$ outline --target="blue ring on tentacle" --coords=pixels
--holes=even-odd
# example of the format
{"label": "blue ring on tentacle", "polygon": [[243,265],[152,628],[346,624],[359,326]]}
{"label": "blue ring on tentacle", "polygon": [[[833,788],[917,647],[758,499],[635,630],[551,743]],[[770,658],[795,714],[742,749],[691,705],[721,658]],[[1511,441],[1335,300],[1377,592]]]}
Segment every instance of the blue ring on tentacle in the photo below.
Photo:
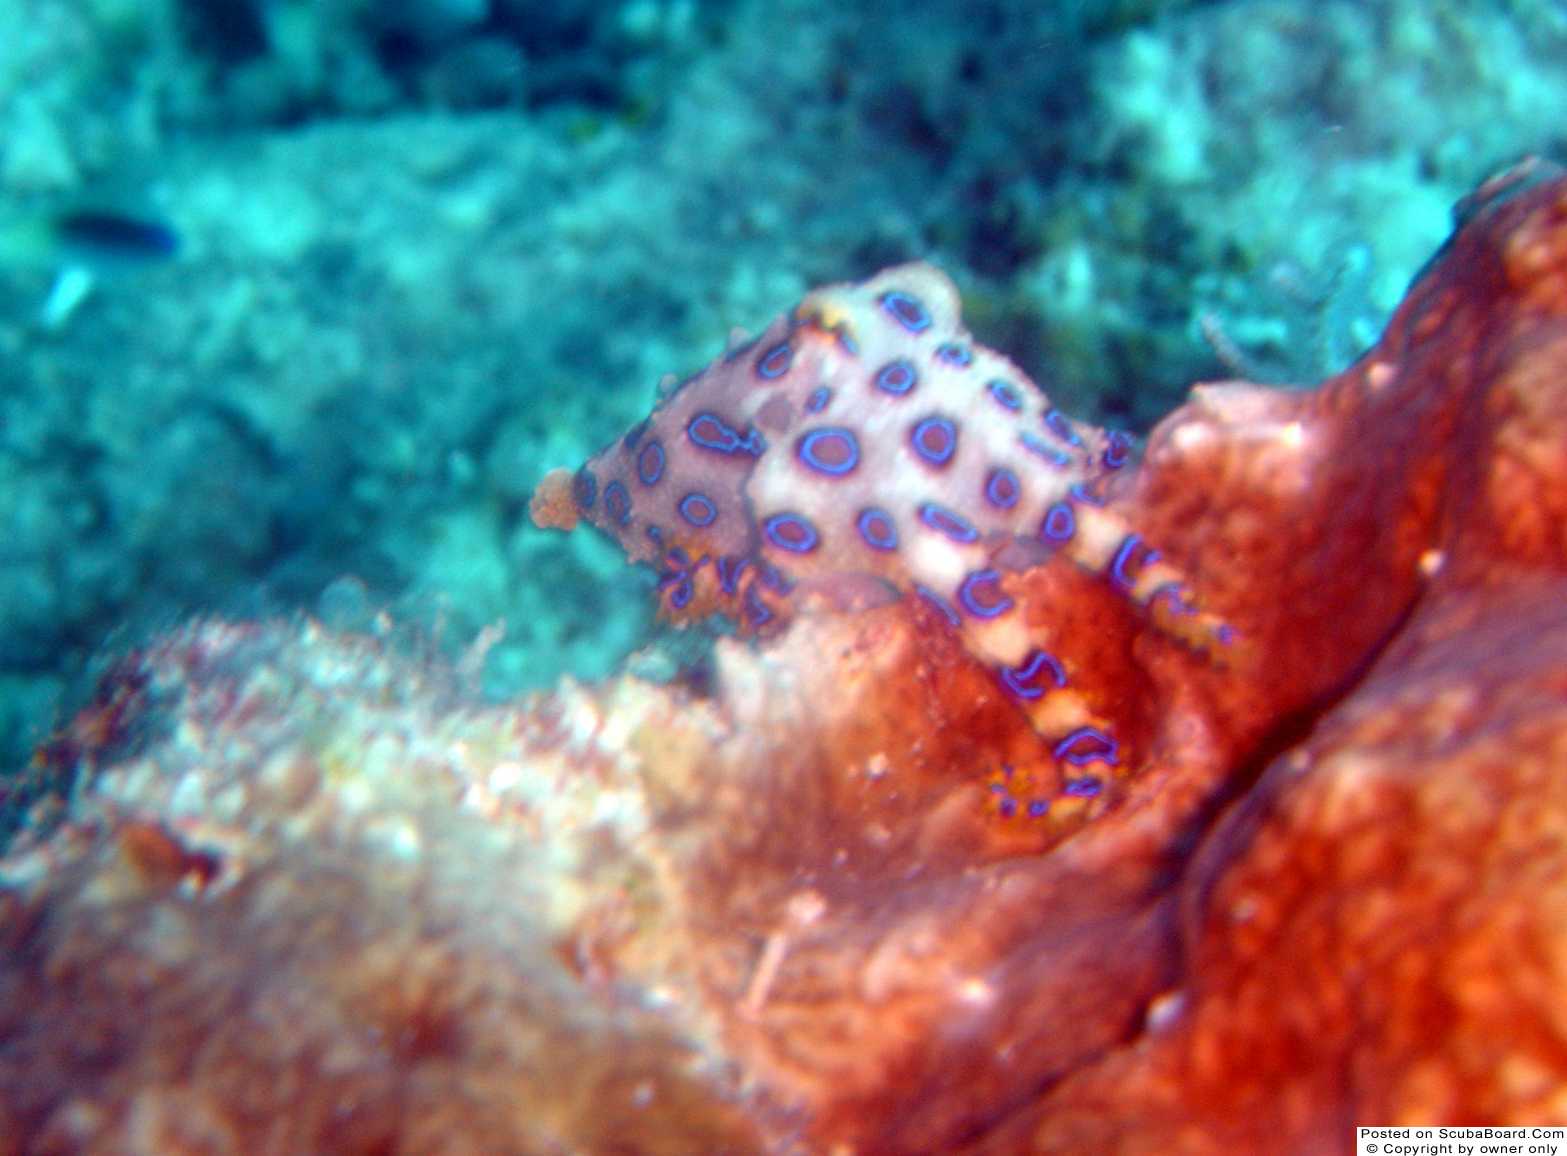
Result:
{"label": "blue ring on tentacle", "polygon": [[884,392],[897,396],[907,395],[918,382],[918,373],[912,363],[905,359],[900,358],[890,362],[880,368],[873,379],[874,386]]}
{"label": "blue ring on tentacle", "polygon": [[749,563],[748,559],[728,555],[719,557],[715,565],[722,591],[731,596],[737,592],[739,581],[745,569]]}
{"label": "blue ring on tentacle", "polygon": [[864,543],[871,548],[881,551],[891,551],[896,549],[899,541],[896,523],[887,511],[878,507],[867,507],[858,514],[856,521],[856,527]]}
{"label": "blue ring on tentacle", "polygon": [[[940,415],[931,415],[918,422],[911,430],[909,440],[914,451],[928,464],[940,467],[950,462],[956,451],[958,434],[956,425],[948,418]],[[925,444],[926,436],[936,434],[941,440],[934,449]]]}
{"label": "blue ring on tentacle", "polygon": [[747,619],[753,627],[759,627],[774,617],[773,613],[761,600],[754,586],[749,588],[744,600],[744,607]]}
{"label": "blue ring on tentacle", "polygon": [[985,484],[984,495],[990,504],[1001,509],[1010,509],[1016,505],[1021,495],[1021,484],[1015,472],[1006,467],[996,467],[989,472]]}
{"label": "blue ring on tentacle", "polygon": [[932,320],[924,305],[913,295],[900,290],[891,290],[881,294],[878,300],[882,307],[904,328],[912,333],[920,333],[930,327]]}
{"label": "blue ring on tentacle", "polygon": [[1037,683],[1042,672],[1048,672],[1057,688],[1066,687],[1067,679],[1064,669],[1056,659],[1044,651],[1034,650],[1027,656],[1022,664],[1016,667],[1003,668],[1000,673],[1003,684],[1017,697],[1027,700],[1039,699],[1045,692],[1045,688]]}
{"label": "blue ring on tentacle", "polygon": [[976,617],[986,619],[994,618],[1013,608],[1013,599],[993,587],[1002,579],[1000,573],[993,569],[983,569],[972,572],[965,577],[958,590],[958,599],[963,608]]}
{"label": "blue ring on tentacle", "polygon": [[626,525],[630,520],[633,508],[630,496],[625,486],[617,480],[610,483],[604,490],[604,507],[607,514],[620,525]]}
{"label": "blue ring on tentacle", "polygon": [[1057,744],[1053,751],[1054,757],[1076,766],[1083,766],[1098,760],[1116,766],[1118,747],[1115,739],[1094,727],[1084,726],[1070,733]]}
{"label": "blue ring on tentacle", "polygon": [[1057,468],[1068,468],[1072,463],[1070,456],[1058,448],[1047,443],[1031,431],[1019,431],[1018,439],[1025,449]]}
{"label": "blue ring on tentacle", "polygon": [[787,512],[773,515],[763,523],[763,530],[769,542],[780,549],[795,553],[808,553],[814,551],[819,543],[819,535],[813,524],[801,515]]}
{"label": "blue ring on tentacle", "polygon": [[1040,818],[1047,814],[1050,806],[1049,800],[1043,799],[1036,799],[1030,801],[1027,808],[1028,815],[1032,818]]}
{"label": "blue ring on tentacle", "polygon": [[1043,423],[1050,432],[1063,441],[1075,447],[1081,447],[1083,443],[1081,437],[1072,426],[1069,420],[1058,410],[1050,407],[1043,416]]}
{"label": "blue ring on tentacle", "polygon": [[661,444],[656,438],[644,444],[637,457],[637,475],[642,484],[650,487],[657,484],[662,477],[666,462],[665,452]]}
{"label": "blue ring on tentacle", "polygon": [[[837,477],[845,476],[853,472],[859,463],[860,455],[858,443],[852,431],[843,427],[821,427],[807,432],[799,439],[796,450],[798,459],[808,467],[822,474]],[[820,456],[824,445],[836,445],[843,451],[843,460],[835,462]]]}
{"label": "blue ring on tentacle", "polygon": [[1002,379],[994,379],[987,383],[986,389],[994,400],[1004,408],[1012,412],[1019,412],[1023,407],[1022,398],[1017,388],[1012,382]]}
{"label": "blue ring on tentacle", "polygon": [[1038,536],[1041,540],[1064,542],[1070,540],[1075,533],[1076,523],[1075,513],[1067,502],[1061,501],[1053,504],[1047,511],[1039,527]]}
{"label": "blue ring on tentacle", "polygon": [[933,502],[926,502],[919,506],[917,512],[919,519],[925,526],[942,534],[954,542],[963,543],[971,543],[978,540],[979,534],[974,525],[961,515],[947,507]]}
{"label": "blue ring on tentacle", "polygon": [[825,409],[832,399],[832,390],[826,386],[819,386],[808,396],[804,407],[806,412],[812,414],[818,413]]}
{"label": "blue ring on tentacle", "polygon": [[935,356],[945,363],[960,368],[967,368],[972,362],[973,358],[971,350],[966,346],[957,342],[944,342],[935,349]]}
{"label": "blue ring on tentacle", "polygon": [[573,499],[578,509],[585,512],[592,509],[597,499],[598,491],[598,482],[596,477],[587,466],[583,466],[574,474],[572,486]]}
{"label": "blue ring on tentacle", "polygon": [[1186,589],[1180,582],[1172,580],[1164,583],[1155,588],[1148,597],[1146,605],[1151,612],[1162,597],[1169,603],[1169,613],[1182,616],[1196,614],[1197,608],[1188,598]]}
{"label": "blue ring on tentacle", "polygon": [[682,610],[689,604],[694,594],[694,586],[689,571],[679,570],[664,576],[659,585],[666,590],[671,607],[676,610]]}
{"label": "blue ring on tentacle", "polygon": [[[1123,591],[1131,592],[1135,584],[1135,576],[1128,575],[1126,569],[1137,549],[1144,544],[1140,535],[1132,532],[1120,544],[1109,568],[1109,573],[1112,583]],[[1146,551],[1138,567],[1151,565],[1161,557],[1159,550],[1145,547]]]}
{"label": "blue ring on tentacle", "polygon": [[1102,456],[1103,465],[1108,469],[1115,470],[1124,466],[1129,457],[1132,447],[1132,438],[1123,431],[1116,430],[1109,432],[1105,449]]}
{"label": "blue ring on tentacle", "polygon": [[685,521],[694,527],[703,528],[712,524],[718,516],[718,510],[715,503],[706,495],[698,491],[692,491],[682,497],[677,507],[678,512]]}
{"label": "blue ring on tentacle", "polygon": [[1086,776],[1069,780],[1063,786],[1063,794],[1071,797],[1092,798],[1100,794],[1103,789],[1103,782],[1095,776]]}
{"label": "blue ring on tentacle", "polygon": [[793,350],[786,340],[777,344],[758,358],[755,364],[755,370],[758,376],[766,380],[775,380],[787,373],[792,364]]}

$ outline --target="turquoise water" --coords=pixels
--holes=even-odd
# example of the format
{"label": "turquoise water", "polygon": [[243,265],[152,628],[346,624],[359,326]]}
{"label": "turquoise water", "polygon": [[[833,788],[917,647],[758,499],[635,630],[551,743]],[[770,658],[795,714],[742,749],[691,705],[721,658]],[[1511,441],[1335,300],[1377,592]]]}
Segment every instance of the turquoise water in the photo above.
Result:
{"label": "turquoise water", "polygon": [[[650,581],[591,535],[549,536],[530,527],[526,498],[546,469],[578,462],[649,408],[657,381],[711,361],[736,327],[757,331],[809,288],[921,256],[955,276],[978,338],[1013,355],[1071,413],[1146,430],[1195,380],[1243,374],[1281,384],[1320,378],[1361,349],[1448,228],[1450,204],[1488,173],[1529,152],[1560,152],[1567,115],[1567,16],[1559,3],[932,3],[923,6],[794,2],[529,4],[514,0],[359,2],[0,0],[0,117],[0,765],[18,767],[110,655],[193,613],[315,612],[342,626],[399,630],[456,651],[491,623],[506,623],[484,674],[492,695],[608,672],[641,646],[690,662],[701,641],[661,642],[650,620]],[[56,226],[87,210],[171,230],[177,251],[140,252],[133,233],[65,236]]]}

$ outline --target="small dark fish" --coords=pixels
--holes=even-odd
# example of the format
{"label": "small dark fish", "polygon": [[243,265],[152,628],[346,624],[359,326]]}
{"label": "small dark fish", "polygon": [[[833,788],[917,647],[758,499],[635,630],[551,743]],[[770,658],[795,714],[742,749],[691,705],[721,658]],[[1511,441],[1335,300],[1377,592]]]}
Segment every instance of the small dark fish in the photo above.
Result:
{"label": "small dark fish", "polygon": [[60,214],[53,222],[54,231],[61,244],[85,259],[106,259],[119,262],[158,260],[173,257],[179,249],[179,237],[172,227],[160,221],[105,210],[79,209]]}
{"label": "small dark fish", "polygon": [[47,329],[60,328],[103,279],[128,274],[176,256],[182,243],[173,227],[157,218],[98,208],[78,208],[55,212],[26,215],[0,215],[0,268],[48,269],[54,271],[54,280],[39,317]]}

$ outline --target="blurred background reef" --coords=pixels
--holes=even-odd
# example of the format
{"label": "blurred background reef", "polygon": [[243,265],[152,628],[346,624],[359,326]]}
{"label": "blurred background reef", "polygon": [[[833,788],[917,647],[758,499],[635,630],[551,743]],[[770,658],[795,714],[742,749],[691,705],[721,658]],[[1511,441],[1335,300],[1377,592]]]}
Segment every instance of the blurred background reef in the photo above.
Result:
{"label": "blurred background reef", "polygon": [[[1567,10],[1553,0],[1313,0],[928,3],[913,20],[907,5],[803,0],[536,4],[513,0],[0,0],[0,334],[0,758],[18,767],[106,655],[198,611],[308,610],[356,627],[386,611],[431,644],[455,649],[504,621],[483,675],[492,696],[603,673],[652,637],[650,583],[593,536],[549,537],[529,527],[525,499],[546,468],[580,460],[646,411],[658,379],[706,364],[737,325],[757,329],[807,289],[922,256],[958,280],[976,336],[1014,357],[1072,413],[1143,431],[1199,378],[1313,381],[1362,349],[1449,226],[1448,207],[1488,172],[1528,151],[1561,153],[1567,114]],[[81,235],[84,214],[113,215],[163,233]]]}

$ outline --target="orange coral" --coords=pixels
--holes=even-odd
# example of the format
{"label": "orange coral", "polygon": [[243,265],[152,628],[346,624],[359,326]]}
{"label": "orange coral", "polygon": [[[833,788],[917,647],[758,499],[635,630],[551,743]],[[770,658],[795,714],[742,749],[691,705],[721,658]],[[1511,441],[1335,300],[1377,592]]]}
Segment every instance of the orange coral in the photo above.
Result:
{"label": "orange coral", "polygon": [[1059,773],[1046,733],[997,680],[993,663],[927,599],[804,606],[767,645],[721,642],[711,696],[623,679],[510,707],[475,708],[436,672],[311,627],[193,625],[124,662],[101,699],[124,704],[110,729],[93,715],[53,748],[98,769],[65,826],[0,860],[0,1151],[332,1151],[977,1153],[1353,1151],[1352,1123],[1517,1124],[1567,1120],[1567,592],[1567,177],[1530,163],[1481,190],[1374,350],[1313,392],[1207,385],[1153,433],[1142,466],[1106,487],[1106,516],[1136,530],[1239,642],[1197,648],[1175,600],[1129,600],[1087,557],[1015,566],[999,582],[1027,630],[1050,632],[1089,708],[1114,717],[1125,765],[1100,795],[1053,795],[1050,825],[1002,814],[995,800]]}

